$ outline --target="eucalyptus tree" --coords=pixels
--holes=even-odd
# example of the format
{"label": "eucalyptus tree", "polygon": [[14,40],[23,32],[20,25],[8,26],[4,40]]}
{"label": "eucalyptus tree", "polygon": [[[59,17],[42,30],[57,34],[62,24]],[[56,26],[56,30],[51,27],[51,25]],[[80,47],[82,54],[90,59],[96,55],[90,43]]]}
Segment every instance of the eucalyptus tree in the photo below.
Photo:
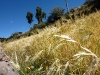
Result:
{"label": "eucalyptus tree", "polygon": [[46,18],[46,13],[42,11],[42,8],[41,7],[37,7],[36,10],[36,16],[35,16],[38,21],[38,24],[41,23],[43,18]]}
{"label": "eucalyptus tree", "polygon": [[31,12],[27,12],[26,18],[27,18],[29,25],[30,23],[30,26],[33,21],[33,14]]}

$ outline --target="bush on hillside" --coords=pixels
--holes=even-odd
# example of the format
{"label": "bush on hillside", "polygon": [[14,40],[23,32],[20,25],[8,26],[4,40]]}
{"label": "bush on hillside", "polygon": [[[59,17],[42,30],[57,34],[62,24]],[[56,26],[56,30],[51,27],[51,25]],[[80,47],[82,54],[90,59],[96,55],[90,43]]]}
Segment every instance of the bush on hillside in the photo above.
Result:
{"label": "bush on hillside", "polygon": [[7,39],[19,39],[20,37],[23,33],[21,32],[14,32],[16,33],[12,33],[10,37]]}
{"label": "bush on hillside", "polygon": [[33,35],[33,33],[29,31],[27,32],[25,32],[23,36],[26,37]]}
{"label": "bush on hillside", "polygon": [[94,7],[94,5],[91,1],[91,3],[85,4],[85,5],[73,8],[68,12],[65,14],[66,19],[75,19],[75,17],[76,17],[80,18],[82,15],[86,16],[84,15],[88,15],[96,10]]}
{"label": "bush on hillside", "polygon": [[52,16],[50,15],[47,20],[47,23],[54,23],[55,22]]}
{"label": "bush on hillside", "polygon": [[47,20],[48,23],[52,23],[61,18],[61,17],[64,13],[64,9],[60,7],[56,7],[54,8],[50,11],[50,15]]}
{"label": "bush on hillside", "polygon": [[1,38],[0,36],[0,42],[3,42],[7,40],[7,38]]}
{"label": "bush on hillside", "polygon": [[47,23],[46,22],[42,22],[38,24],[35,24],[33,28],[34,29],[41,29],[46,27],[47,25]]}
{"label": "bush on hillside", "polygon": [[86,0],[86,2],[81,6],[74,8],[73,8],[68,12],[65,14],[66,19],[75,19],[75,17],[79,17],[78,18],[82,16],[82,15],[86,16],[84,15],[88,15],[92,13],[98,11],[96,10],[100,10],[100,0]]}

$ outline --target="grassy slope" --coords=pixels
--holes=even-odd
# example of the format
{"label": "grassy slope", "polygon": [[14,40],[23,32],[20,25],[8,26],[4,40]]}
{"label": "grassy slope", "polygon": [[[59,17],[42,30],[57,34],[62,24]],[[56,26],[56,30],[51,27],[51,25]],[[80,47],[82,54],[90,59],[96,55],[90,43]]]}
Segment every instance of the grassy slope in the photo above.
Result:
{"label": "grassy slope", "polygon": [[[72,74],[79,75],[86,75],[87,73],[91,75],[90,73],[94,73],[94,75],[100,75],[99,59],[98,57],[100,57],[100,13],[99,11],[97,12],[92,14],[84,18],[83,17],[79,19],[77,18],[75,22],[71,21],[69,22],[71,23],[67,23],[59,27],[55,27],[51,26],[42,30],[38,32],[40,33],[29,37],[17,40],[12,42],[6,43],[4,43],[3,48],[8,51],[7,52],[7,53],[16,64],[18,62],[19,67],[20,65],[20,70],[19,70],[21,75],[74,75]],[[74,42],[71,40],[68,41],[66,38],[68,36],[78,42],[79,43]],[[91,52],[87,51],[85,48],[81,48],[84,47],[88,48]],[[76,57],[73,55],[77,54],[78,53],[81,55],[76,55]],[[64,36],[59,36],[60,35],[66,35],[66,37]],[[94,61],[96,60],[98,60],[98,62]],[[95,55],[91,54],[94,53]],[[58,35],[57,36],[53,36],[56,35]],[[80,57],[80,58],[77,57],[81,56]],[[18,60],[16,58],[17,56]],[[97,65],[98,67],[95,66]],[[82,53],[83,51],[83,55]],[[70,41],[72,42],[69,42]],[[87,53],[89,54],[86,54]],[[97,59],[96,58],[97,56]]]}

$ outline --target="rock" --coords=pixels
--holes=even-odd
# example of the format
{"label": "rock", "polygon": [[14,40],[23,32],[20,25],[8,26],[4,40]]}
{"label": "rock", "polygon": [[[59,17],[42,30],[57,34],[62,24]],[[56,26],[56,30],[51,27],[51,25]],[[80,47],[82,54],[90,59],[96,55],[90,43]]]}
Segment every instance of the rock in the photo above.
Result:
{"label": "rock", "polygon": [[2,50],[2,46],[0,42],[0,75],[19,75],[18,71],[15,67],[14,69],[13,63],[12,65],[10,58],[4,53],[4,50]]}
{"label": "rock", "polygon": [[18,75],[17,71],[13,68],[12,64],[11,64],[8,62],[3,61],[1,62],[0,63],[0,75]]}

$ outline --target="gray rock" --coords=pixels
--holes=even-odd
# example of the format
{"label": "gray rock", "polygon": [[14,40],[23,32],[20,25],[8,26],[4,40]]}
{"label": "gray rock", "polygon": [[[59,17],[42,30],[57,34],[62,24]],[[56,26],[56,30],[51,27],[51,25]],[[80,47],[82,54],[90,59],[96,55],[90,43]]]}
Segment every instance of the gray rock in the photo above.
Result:
{"label": "gray rock", "polygon": [[15,68],[14,67],[12,63],[10,62],[10,58],[6,55],[2,49],[2,46],[0,42],[0,48],[1,46],[0,51],[0,75],[19,75],[18,70]]}

